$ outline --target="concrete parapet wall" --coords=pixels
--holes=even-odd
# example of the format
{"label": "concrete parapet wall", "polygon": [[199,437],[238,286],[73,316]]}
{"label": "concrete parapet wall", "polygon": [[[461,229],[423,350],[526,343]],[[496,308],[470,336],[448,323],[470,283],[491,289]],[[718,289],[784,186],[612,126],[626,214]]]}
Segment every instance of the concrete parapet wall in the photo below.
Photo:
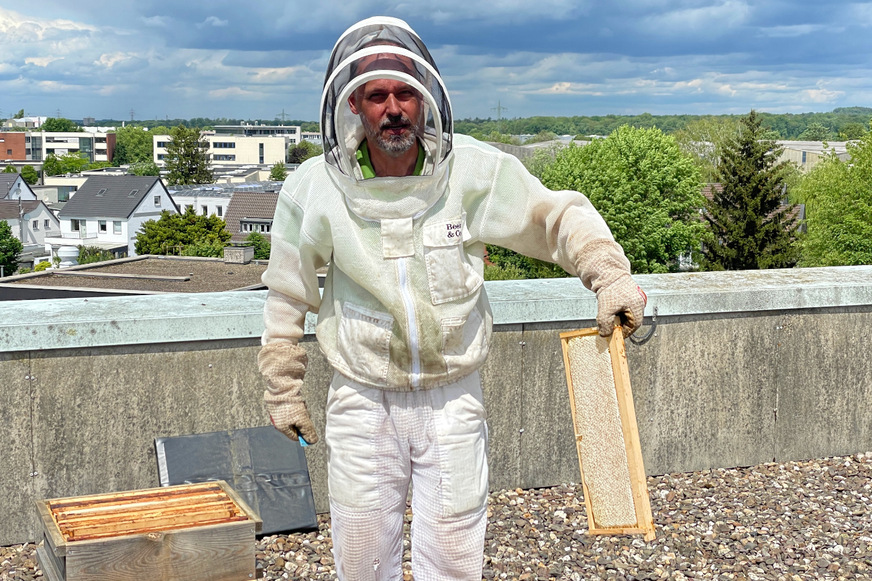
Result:
{"label": "concrete parapet wall", "polygon": [[[265,425],[268,421],[260,403],[263,385],[256,366],[264,292],[202,294],[0,302],[0,419],[5,427],[4,471],[0,471],[0,545],[40,539],[34,500],[158,486],[153,438]],[[636,277],[649,294],[648,320],[657,308],[655,334],[643,345],[628,344],[628,356],[646,472],[656,474],[838,455],[872,450],[872,363],[867,355],[872,325],[872,266],[729,273],[695,273]],[[538,487],[579,480],[579,472],[558,332],[594,325],[595,299],[576,279],[487,283],[496,324],[489,362],[482,371],[490,430],[491,488]],[[317,348],[310,319],[305,344],[311,358],[304,388],[316,426],[323,435],[324,401],[331,371]],[[326,449],[321,443],[306,449],[317,508],[326,511]]]}

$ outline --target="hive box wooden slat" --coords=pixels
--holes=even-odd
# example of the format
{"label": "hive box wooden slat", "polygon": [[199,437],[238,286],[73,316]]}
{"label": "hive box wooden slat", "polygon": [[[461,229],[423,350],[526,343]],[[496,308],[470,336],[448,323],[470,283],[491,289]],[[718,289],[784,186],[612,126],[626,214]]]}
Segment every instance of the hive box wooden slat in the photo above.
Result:
{"label": "hive box wooden slat", "polygon": [[44,528],[44,543],[37,551],[38,559],[49,581],[238,581],[248,581],[256,579],[255,538],[261,527],[261,520],[224,480],[202,483],[106,494],[38,501],[37,506]]}

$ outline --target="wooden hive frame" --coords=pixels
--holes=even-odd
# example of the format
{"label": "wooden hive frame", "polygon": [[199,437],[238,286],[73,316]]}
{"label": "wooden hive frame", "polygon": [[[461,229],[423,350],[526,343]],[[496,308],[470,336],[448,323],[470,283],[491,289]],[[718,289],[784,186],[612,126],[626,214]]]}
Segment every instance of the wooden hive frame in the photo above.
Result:
{"label": "wooden hive frame", "polygon": [[[585,504],[588,518],[589,534],[642,534],[647,541],[655,539],[654,528],[629,377],[623,334],[619,325],[609,339],[599,337],[597,327],[560,333]],[[577,393],[589,383],[598,383],[589,377],[573,377],[573,369],[579,374],[578,353],[573,353],[577,345],[582,345],[589,350],[596,349],[594,356],[585,358],[584,365],[595,367],[599,377],[598,393],[583,401],[577,401]],[[606,430],[593,431],[585,425],[585,418],[603,419]],[[606,402],[595,409],[578,407]],[[614,394],[607,385],[609,376],[614,385]],[[583,344],[574,344],[575,340],[587,342]],[[603,466],[614,468],[610,473]]]}

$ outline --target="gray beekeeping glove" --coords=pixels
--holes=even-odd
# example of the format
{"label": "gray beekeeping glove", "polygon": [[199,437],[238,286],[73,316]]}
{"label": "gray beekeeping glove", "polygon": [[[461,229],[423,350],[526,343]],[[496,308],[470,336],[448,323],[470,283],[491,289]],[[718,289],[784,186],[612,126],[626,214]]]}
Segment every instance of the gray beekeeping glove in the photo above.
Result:
{"label": "gray beekeeping glove", "polygon": [[618,317],[625,337],[629,336],[642,325],[645,306],[648,298],[630,275],[630,265],[620,245],[610,240],[600,240],[588,244],[582,248],[576,260],[576,270],[584,285],[595,292],[597,297],[598,309],[596,318],[599,334],[605,337],[610,336],[614,330],[615,318]]}
{"label": "gray beekeeping glove", "polygon": [[302,396],[302,385],[307,363],[307,355],[304,349],[298,345],[287,342],[278,342],[264,344],[258,355],[258,365],[260,371],[267,381],[268,387],[264,394],[264,400],[273,425],[289,438],[298,441],[298,433],[309,444],[315,444],[319,439]]}
{"label": "gray beekeeping glove", "polygon": [[644,310],[647,300],[645,294],[628,273],[619,277],[607,286],[601,288],[597,293],[598,312],[596,318],[600,336],[606,337],[612,334],[617,317],[626,338],[642,325]]}

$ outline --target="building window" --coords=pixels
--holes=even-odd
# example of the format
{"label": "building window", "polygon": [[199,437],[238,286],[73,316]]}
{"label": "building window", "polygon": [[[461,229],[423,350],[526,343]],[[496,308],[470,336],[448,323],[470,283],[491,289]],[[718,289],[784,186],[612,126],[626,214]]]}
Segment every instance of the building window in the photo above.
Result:
{"label": "building window", "polygon": [[32,228],[34,231],[38,231],[39,229],[39,225],[38,220],[33,220],[32,223]]}
{"label": "building window", "polygon": [[13,150],[11,149],[7,149],[7,155],[11,155],[10,156],[13,154]]}
{"label": "building window", "polygon": [[216,209],[216,213],[218,217],[222,217],[223,215],[223,207],[219,206],[217,206]]}
{"label": "building window", "polygon": [[70,220],[71,230],[75,232],[80,230],[80,221],[77,219],[72,219]]}
{"label": "building window", "polygon": [[107,224],[106,220],[99,220],[98,223],[98,228],[100,233],[107,233]]}
{"label": "building window", "polygon": [[44,228],[45,230],[49,230],[50,228],[50,220],[46,219],[45,221],[44,219]]}
{"label": "building window", "polygon": [[119,236],[122,232],[122,226],[121,221],[113,221],[113,233],[115,234],[119,234]]}
{"label": "building window", "polygon": [[263,143],[259,143],[259,164],[264,164],[264,145]]}
{"label": "building window", "polygon": [[201,205],[202,215],[206,216],[207,214],[208,216],[208,206],[204,205],[202,207]]}
{"label": "building window", "polygon": [[165,141],[157,141],[156,143],[156,147],[161,148],[166,148],[169,142]]}
{"label": "building window", "polygon": [[219,154],[215,154],[214,156],[213,154],[213,161],[233,161],[237,160],[235,155],[229,155],[225,154],[223,155]]}
{"label": "building window", "polygon": [[221,149],[230,148],[235,148],[235,142],[213,142],[212,145],[213,149],[214,149],[223,148]]}
{"label": "building window", "polygon": [[157,207],[161,207],[161,198],[159,195],[155,195],[157,196],[154,196],[154,206]]}

